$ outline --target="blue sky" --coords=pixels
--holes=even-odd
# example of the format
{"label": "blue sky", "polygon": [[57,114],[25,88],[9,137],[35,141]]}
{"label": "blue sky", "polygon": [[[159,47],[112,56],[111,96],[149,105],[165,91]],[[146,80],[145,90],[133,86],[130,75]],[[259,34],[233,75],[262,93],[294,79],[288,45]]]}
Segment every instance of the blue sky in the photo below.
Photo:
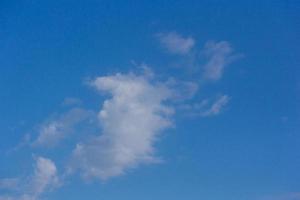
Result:
{"label": "blue sky", "polygon": [[300,98],[299,41],[300,27],[299,18],[300,4],[296,1],[206,1],[88,1],[72,1],[2,0],[0,7],[0,200],[61,200],[65,199],[142,200],[154,199],[161,200],[201,199],[210,200],[300,200],[300,111],[299,106]]}

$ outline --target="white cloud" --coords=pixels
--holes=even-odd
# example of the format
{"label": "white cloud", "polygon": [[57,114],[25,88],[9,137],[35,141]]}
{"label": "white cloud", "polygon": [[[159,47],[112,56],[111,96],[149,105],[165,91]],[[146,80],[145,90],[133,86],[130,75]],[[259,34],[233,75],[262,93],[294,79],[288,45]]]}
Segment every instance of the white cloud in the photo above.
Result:
{"label": "white cloud", "polygon": [[[144,71],[144,75],[128,74],[118,74],[110,76],[98,77],[89,83],[100,92],[109,94],[98,113],[80,108],[72,108],[68,111],[48,120],[39,126],[37,138],[32,142],[28,134],[16,149],[30,143],[35,147],[53,147],[78,130],[78,126],[83,125],[85,138],[91,124],[97,123],[101,124],[102,131],[97,135],[77,144],[73,151],[69,168],[70,172],[80,172],[84,178],[95,178],[103,180],[124,174],[129,170],[142,164],[155,163],[161,161],[156,155],[155,143],[165,129],[172,127],[172,117],[174,113],[173,105],[177,108],[181,106],[199,116],[204,117],[218,115],[227,104],[229,100],[228,95],[223,95],[213,102],[206,99],[197,104],[183,104],[192,100],[197,95],[199,84],[194,81],[180,81],[172,79],[165,83],[153,81],[155,75],[147,65],[143,63],[138,66]],[[47,158],[37,157],[33,175],[25,179],[15,178],[0,180],[0,189],[12,190],[14,195],[0,196],[0,200],[38,200],[47,191],[60,185],[55,164]],[[221,78],[225,66],[234,59],[233,50],[227,41],[221,42],[208,42],[205,46],[204,53],[208,60],[204,67],[204,75],[206,79],[217,80]],[[157,34],[162,45],[169,53],[179,55],[187,61],[182,62],[187,66],[191,65],[200,66],[198,59],[199,51],[193,49],[196,41],[191,37],[184,37],[175,32]],[[75,98],[66,98],[62,104],[66,106],[74,106],[83,104],[80,100]]]}
{"label": "white cloud", "polygon": [[37,139],[33,142],[33,146],[37,146],[48,147],[56,145],[68,135],[73,133],[74,132],[77,125],[85,121],[88,121],[93,119],[95,114],[91,111],[80,108],[73,108],[67,112],[60,115],[54,119],[51,120],[44,123],[39,127]]}
{"label": "white cloud", "polygon": [[[199,70],[203,70],[202,78],[206,80],[210,80],[214,81],[219,80],[222,76],[224,72],[224,68],[229,64],[238,58],[242,56],[241,54],[236,54],[230,43],[226,41],[214,42],[216,41],[209,41],[205,43],[204,47],[201,51],[194,47],[196,42],[194,38],[190,37],[184,37],[179,34],[175,32],[170,32],[164,33],[157,34],[161,44],[169,53],[174,54],[181,55],[180,59],[173,63],[173,66],[184,66],[185,69],[191,70],[195,72]],[[204,58],[199,57],[199,53],[203,55],[207,62],[200,61]]]}
{"label": "white cloud", "polygon": [[208,62],[204,65],[204,77],[209,80],[217,80],[221,78],[223,74],[224,68],[227,65],[234,60],[237,56],[233,54],[233,50],[229,42],[225,41],[218,42],[210,41],[205,44],[204,51],[205,56],[208,58]]}
{"label": "white cloud", "polygon": [[184,37],[175,32],[171,32],[167,33],[162,33],[158,34],[159,39],[162,45],[169,53],[183,55],[188,54],[191,50],[195,44],[195,40],[191,37]]}
{"label": "white cloud", "polygon": [[[0,200],[38,200],[43,193],[52,188],[59,186],[59,180],[57,174],[57,170],[55,164],[49,159],[41,157],[36,158],[36,164],[32,176],[24,180],[16,179],[14,179],[18,181],[14,181],[13,185],[10,184],[10,189],[17,191],[17,194],[15,195],[0,196]],[[7,182],[8,178],[3,182]],[[14,187],[16,188],[11,188]]]}
{"label": "white cloud", "polygon": [[71,166],[72,171],[76,169],[80,170],[85,178],[98,178],[103,180],[123,174],[126,170],[137,166],[142,163],[149,163],[158,161],[155,155],[154,143],[161,132],[172,125],[169,118],[174,110],[163,103],[171,97],[170,90],[162,84],[152,82],[144,76],[139,76],[132,74],[117,74],[113,76],[97,77],[91,84],[98,90],[102,92],[107,92],[111,97],[104,101],[102,108],[98,114],[98,118],[102,125],[103,133],[89,142],[78,144],[73,153],[73,158]]}
{"label": "white cloud", "polygon": [[49,159],[41,157],[36,158],[36,164],[33,175],[29,180],[25,187],[25,192],[18,198],[23,199],[34,200],[38,199],[42,195],[41,194],[50,189],[59,185],[59,180],[57,174],[57,170],[55,164]]}

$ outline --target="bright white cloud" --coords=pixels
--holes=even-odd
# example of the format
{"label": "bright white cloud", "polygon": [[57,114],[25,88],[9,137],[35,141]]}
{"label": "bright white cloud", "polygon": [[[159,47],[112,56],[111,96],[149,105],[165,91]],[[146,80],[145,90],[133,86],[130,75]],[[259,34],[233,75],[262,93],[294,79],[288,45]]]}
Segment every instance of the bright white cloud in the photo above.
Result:
{"label": "bright white cloud", "polygon": [[[52,188],[59,186],[59,180],[57,174],[57,170],[55,164],[49,159],[41,157],[36,158],[36,163],[34,171],[32,176],[24,180],[16,179],[11,179],[7,182],[11,182],[11,180],[15,180],[12,186],[10,183],[10,189],[17,191],[17,195],[7,196],[0,196],[0,200],[38,200],[43,193]],[[8,179],[5,179],[6,184]],[[11,188],[14,187],[16,188]]]}
{"label": "bright white cloud", "polygon": [[66,136],[75,132],[77,125],[85,121],[91,120],[92,121],[94,117],[95,117],[93,112],[91,111],[80,108],[73,108],[67,112],[62,114],[54,119],[51,120],[46,122],[39,127],[37,139],[33,142],[33,146],[37,146],[48,147],[53,146],[57,144],[66,137]]}
{"label": "bright white cloud", "polygon": [[107,92],[111,97],[105,100],[99,113],[98,118],[102,125],[102,134],[90,141],[85,143],[78,144],[73,153],[73,158],[71,168],[80,170],[85,178],[98,178],[103,180],[123,174],[127,169],[135,167],[142,163],[149,163],[158,161],[155,155],[154,143],[161,132],[172,125],[169,117],[173,114],[173,109],[163,103],[171,97],[170,90],[162,84],[152,82],[144,76],[139,76],[132,74],[117,74],[113,76],[97,77],[91,84],[98,90],[102,92]]}
{"label": "bright white cloud", "polygon": [[184,37],[175,32],[171,32],[167,33],[162,33],[158,34],[159,39],[162,45],[169,53],[183,55],[188,54],[191,50],[195,44],[195,40],[191,37]]}
{"label": "bright white cloud", "polygon": [[234,60],[237,56],[233,54],[233,50],[229,42],[225,41],[218,42],[210,41],[205,44],[204,51],[205,56],[208,58],[208,62],[205,64],[204,69],[204,77],[209,80],[218,80],[222,77],[224,69],[224,67]]}

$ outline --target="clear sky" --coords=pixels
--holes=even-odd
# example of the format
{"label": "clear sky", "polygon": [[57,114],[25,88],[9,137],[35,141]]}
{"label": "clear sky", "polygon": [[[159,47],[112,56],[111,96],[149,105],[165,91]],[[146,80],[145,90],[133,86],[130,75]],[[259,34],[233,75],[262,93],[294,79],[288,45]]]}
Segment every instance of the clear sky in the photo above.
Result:
{"label": "clear sky", "polygon": [[138,1],[63,0],[55,1],[21,0],[0,0],[0,200],[121,200],[300,200],[300,37],[300,2],[292,0],[254,1],[189,0],[177,1],[166,0]]}

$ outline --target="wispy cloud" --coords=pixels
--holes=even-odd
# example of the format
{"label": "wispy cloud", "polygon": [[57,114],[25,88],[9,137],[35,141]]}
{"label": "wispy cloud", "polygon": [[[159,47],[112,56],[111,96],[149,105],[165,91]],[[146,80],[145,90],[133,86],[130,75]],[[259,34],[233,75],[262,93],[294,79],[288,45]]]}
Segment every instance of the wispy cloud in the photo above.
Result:
{"label": "wispy cloud", "polygon": [[191,99],[195,96],[198,91],[199,87],[198,83],[197,83],[193,81],[180,81],[173,78],[169,78],[166,84],[169,88],[169,89],[173,91],[172,94],[172,101],[177,101],[181,102]]}
{"label": "wispy cloud", "polygon": [[207,99],[202,100],[200,103],[186,104],[181,105],[180,104],[179,109],[187,113],[187,115],[192,116],[197,116],[206,117],[215,116],[220,114],[224,108],[228,103],[230,99],[231,98],[227,95],[224,95],[220,96],[214,101]]}
{"label": "wispy cloud", "polygon": [[53,119],[47,121],[40,125],[38,129],[38,135],[34,142],[31,144],[36,147],[42,146],[43,147],[50,147],[55,145],[65,138],[69,135],[75,132],[76,128],[79,124],[84,122],[91,123],[92,123],[95,118],[95,114],[93,111],[87,110],[80,108],[72,108],[72,109],[66,112],[61,114]]}
{"label": "wispy cloud", "polygon": [[185,55],[189,53],[194,46],[195,44],[195,40],[191,37],[185,37],[175,32],[171,32],[167,33],[161,33],[157,34],[158,37],[160,42],[162,45],[169,53],[174,54]]}
{"label": "wispy cloud", "polygon": [[111,97],[105,100],[98,114],[98,118],[102,125],[103,130],[101,134],[89,142],[78,144],[73,153],[73,158],[71,168],[80,170],[85,178],[98,178],[103,180],[123,174],[127,169],[135,167],[142,163],[152,163],[158,161],[154,154],[155,150],[153,145],[161,131],[171,126],[172,124],[169,118],[173,112],[172,108],[163,104],[170,96],[170,91],[162,84],[158,83],[154,83],[142,76],[131,74],[117,74],[112,76],[98,77],[91,84],[102,92],[107,92]]}
{"label": "wispy cloud", "polygon": [[37,157],[33,175],[22,180],[18,178],[9,179],[5,179],[1,180],[2,184],[7,187],[6,189],[14,190],[16,194],[14,195],[0,196],[0,200],[38,200],[44,192],[60,185],[59,179],[57,175],[57,169],[55,164],[49,159],[42,157]]}
{"label": "wispy cloud", "polygon": [[210,41],[206,42],[203,49],[195,48],[196,40],[191,37],[185,37],[176,32],[172,31],[174,32],[161,33],[157,35],[162,46],[170,53],[179,55],[180,59],[175,63],[173,63],[173,66],[184,66],[183,69],[188,69],[193,71],[197,73],[202,72],[202,76],[200,76],[201,79],[206,80],[216,81],[220,79],[223,75],[225,67],[243,55],[235,52],[230,42],[226,41],[220,41],[218,42],[214,41]]}
{"label": "wispy cloud", "polygon": [[204,78],[210,80],[218,80],[222,77],[224,70],[225,67],[235,59],[239,56],[233,53],[234,51],[229,42],[225,41],[217,42],[211,41],[206,43],[203,51],[208,60],[206,64],[204,66]]}
{"label": "wispy cloud", "polygon": [[201,113],[201,116],[211,116],[218,115],[221,111],[227,104],[229,101],[229,97],[227,95],[223,95],[217,99],[211,106],[210,108],[206,110]]}

